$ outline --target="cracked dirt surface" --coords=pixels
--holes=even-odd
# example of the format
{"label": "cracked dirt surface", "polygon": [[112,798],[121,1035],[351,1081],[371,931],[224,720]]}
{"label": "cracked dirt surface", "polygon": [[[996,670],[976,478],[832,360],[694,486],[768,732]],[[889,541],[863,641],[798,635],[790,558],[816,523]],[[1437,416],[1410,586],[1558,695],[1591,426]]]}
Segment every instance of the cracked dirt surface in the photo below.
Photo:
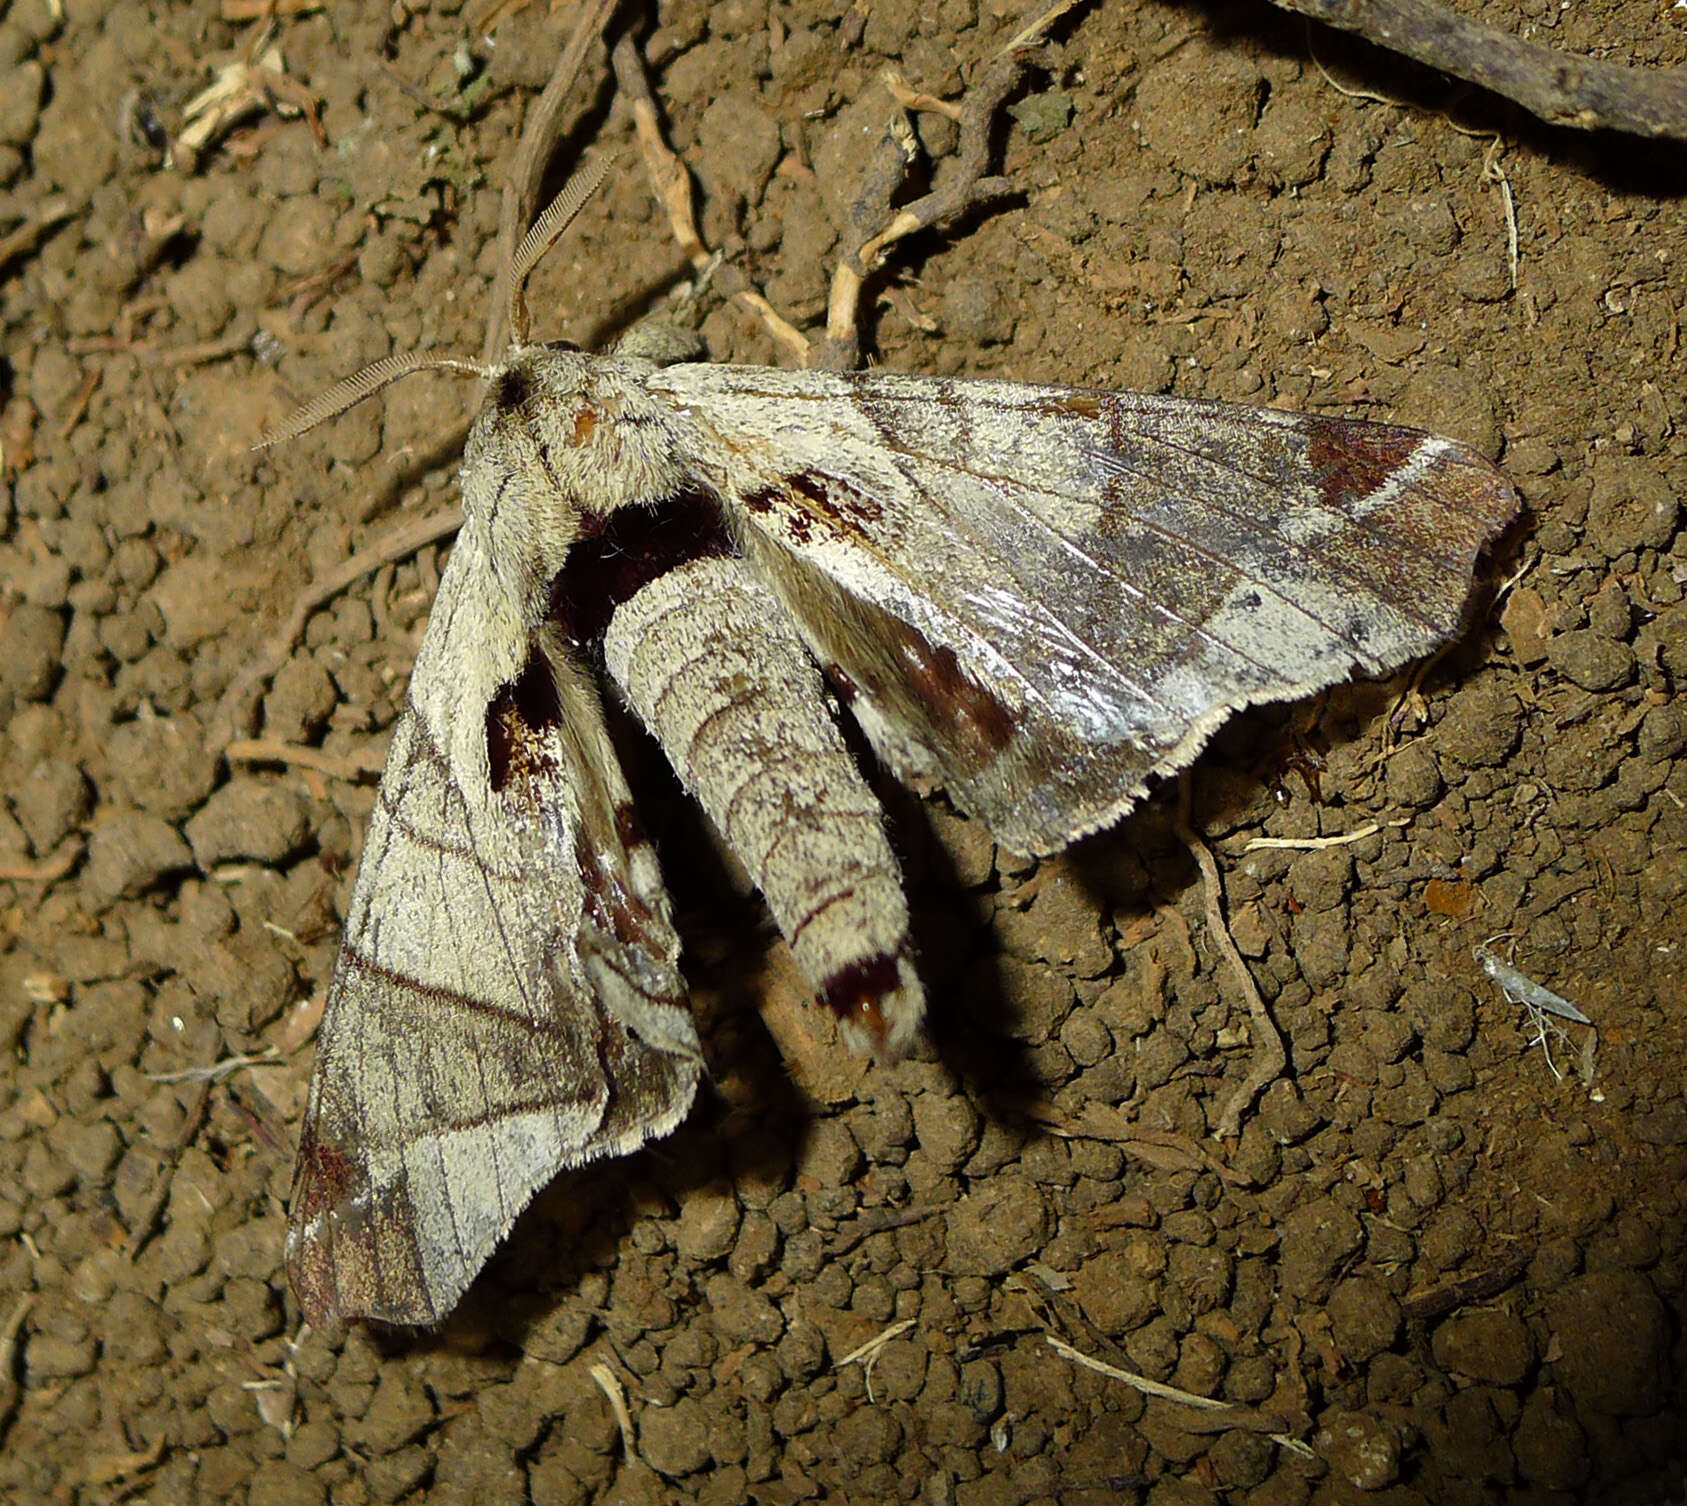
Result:
{"label": "cracked dirt surface", "polygon": [[[317,609],[242,732],[320,750],[320,767],[216,758],[206,745],[217,701],[307,587],[399,524],[448,504],[469,385],[420,376],[273,455],[248,447],[297,401],[391,350],[478,352],[490,293],[498,185],[574,10],[510,7],[488,46],[477,9],[336,5],[275,23],[277,96],[186,161],[184,107],[257,33],[212,6],[24,0],[0,11],[0,235],[67,211],[0,270],[0,1323],[0,1497],[20,1502],[1109,1502],[1666,1503],[1684,1498],[1683,1265],[1687,1175],[1687,601],[1680,325],[1686,255],[1680,150],[1546,130],[1489,99],[1258,6],[1101,5],[1079,10],[1003,121],[1002,160],[1020,195],[949,236],[917,239],[874,289],[870,346],[888,368],[1130,387],[1392,419],[1463,437],[1506,467],[1530,516],[1492,563],[1479,622],[1430,670],[1238,720],[1195,769],[1194,821],[1218,857],[1235,937],[1289,1044],[1290,1069],[1227,1143],[1208,1135],[1249,1058],[1246,1010],[1207,939],[1200,889],[1167,792],[1062,860],[1028,864],[942,804],[890,793],[934,1009],[930,1047],[890,1069],[855,1061],[812,1032],[791,967],[670,786],[646,770],[714,1078],[685,1127],[641,1156],[558,1180],[439,1334],[300,1334],[279,1256],[310,1038],[382,752],[447,545],[395,560]],[[672,140],[696,175],[702,233],[800,326],[819,322],[842,213],[891,111],[881,69],[949,98],[1024,18],[990,2],[819,4],[660,4],[644,40]],[[655,307],[689,274],[638,168],[628,115],[606,88],[578,113],[570,144],[613,147],[623,163],[537,278],[540,330],[593,347]],[[1575,52],[1679,66],[1687,49],[1677,12],[1601,1],[1577,8],[1486,4],[1485,19]],[[1542,1045],[1472,953],[1501,932],[1495,951],[1594,1020]],[[761,324],[705,291],[700,327],[717,359],[778,361]],[[1050,1343],[1233,1405],[1213,1414],[1141,1393]],[[629,1439],[591,1369],[600,1364],[627,1397]],[[928,114],[918,130],[940,158],[954,131]],[[256,1056],[214,1079],[178,1074]]]}

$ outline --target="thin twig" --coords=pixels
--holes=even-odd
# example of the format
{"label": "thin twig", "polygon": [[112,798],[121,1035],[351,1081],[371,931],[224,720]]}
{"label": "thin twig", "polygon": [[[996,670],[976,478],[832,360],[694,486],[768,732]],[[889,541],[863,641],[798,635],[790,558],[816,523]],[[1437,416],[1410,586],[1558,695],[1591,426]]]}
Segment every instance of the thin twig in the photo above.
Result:
{"label": "thin twig", "polygon": [[1188,848],[1201,873],[1206,918],[1211,941],[1232,970],[1247,1002],[1256,1040],[1255,1059],[1246,1077],[1225,1103],[1213,1136],[1227,1140],[1239,1133],[1241,1117],[1264,1089],[1280,1075],[1288,1060],[1282,1038],[1229,931],[1224,914],[1222,881],[1211,853],[1189,823],[1192,782],[1187,770],[1181,774],[1174,830]]}
{"label": "thin twig", "polygon": [[1514,197],[1509,178],[1498,160],[1503,147],[1502,138],[1495,135],[1483,164],[1482,174],[1484,181],[1495,182],[1501,194],[1503,215],[1507,233],[1508,272],[1510,290],[1514,292],[1518,289],[1520,255],[1519,235]]}
{"label": "thin twig", "polygon": [[787,349],[799,364],[806,363],[810,343],[800,331],[783,319],[753,286],[739,267],[718,264],[702,240],[693,215],[691,179],[681,158],[667,145],[662,133],[657,106],[646,75],[642,56],[631,37],[623,37],[611,52],[618,87],[631,106],[641,152],[652,187],[669,220],[671,232],[697,276],[712,278],[715,286],[756,315],[775,341]]}
{"label": "thin twig", "polygon": [[399,560],[455,532],[461,522],[460,509],[453,508],[403,523],[367,549],[356,554],[326,576],[315,581],[300,595],[286,621],[236,676],[220,699],[211,727],[207,746],[218,753],[234,741],[237,727],[247,716],[259,690],[283,665],[301,637],[308,619],[319,607],[386,562]]}
{"label": "thin twig", "polygon": [[890,246],[917,231],[940,228],[968,210],[1012,191],[1010,180],[988,175],[993,124],[1001,105],[1039,55],[1029,44],[1065,7],[1047,13],[994,62],[981,81],[970,88],[962,101],[955,169],[940,188],[892,212],[892,200],[905,176],[913,143],[900,114],[882,141],[848,217],[857,248],[840,258],[829,293],[826,338],[816,348],[809,364],[828,370],[853,369],[859,357],[858,314],[863,283],[881,263]]}
{"label": "thin twig", "polygon": [[872,1235],[910,1226],[943,1213],[945,1209],[938,1205],[927,1204],[897,1209],[870,1209],[847,1224],[840,1226],[828,1247],[828,1256],[834,1259],[852,1250],[865,1239]]}
{"label": "thin twig", "polygon": [[876,1404],[872,1386],[872,1371],[885,1346],[903,1333],[914,1327],[916,1320],[906,1319],[890,1326],[837,1361],[834,1368],[840,1369],[850,1363],[861,1362],[869,1403]]}
{"label": "thin twig", "polygon": [[1053,24],[1079,4],[1081,0],[1058,0],[1055,4],[1032,21],[999,50],[997,56],[1003,57],[1044,40]]}
{"label": "thin twig", "polygon": [[35,863],[0,862],[0,882],[23,883],[51,883],[67,874],[82,855],[85,844],[79,835],[67,841],[50,857]]}
{"label": "thin twig", "polygon": [[365,749],[346,756],[337,756],[319,749],[268,738],[250,738],[230,742],[223,750],[224,757],[232,762],[279,763],[313,770],[342,781],[353,782],[368,774],[379,774],[384,766],[385,756]]}
{"label": "thin twig", "polygon": [[1189,1136],[1172,1131],[1160,1130],[1135,1122],[1128,1111],[1117,1106],[1092,1100],[1075,1114],[1062,1113],[1051,1105],[1034,1107],[1031,1114],[1041,1126],[1062,1137],[1102,1140],[1158,1169],[1165,1171],[1211,1170],[1232,1185],[1249,1186],[1251,1181]]}
{"label": "thin twig", "polygon": [[1110,1378],[1123,1382],[1148,1395],[1207,1411],[1231,1410],[1235,1404],[1189,1392],[1114,1366],[1086,1354],[1053,1334],[1045,1334],[1046,1341],[1059,1354],[1075,1363]]}
{"label": "thin twig", "polygon": [[1272,0],[1277,6],[1360,36],[1378,46],[1499,94],[1549,123],[1579,129],[1606,129],[1659,138],[1687,139],[1687,68],[1644,69],[1566,54],[1452,12],[1427,0]]}
{"label": "thin twig", "polygon": [[149,365],[171,365],[182,367],[205,365],[251,351],[253,347],[252,335],[248,332],[237,331],[228,335],[208,340],[155,348],[141,341],[131,347],[143,363]]}
{"label": "thin twig", "polygon": [[272,1047],[261,1053],[253,1055],[241,1055],[225,1058],[210,1066],[189,1068],[170,1073],[146,1073],[150,1081],[166,1085],[187,1082],[213,1083],[235,1072],[253,1066],[274,1064],[279,1058],[279,1052]]}
{"label": "thin twig", "polygon": [[624,1390],[610,1366],[601,1360],[590,1365],[588,1373],[608,1400],[620,1431],[626,1457],[630,1460],[639,1460],[635,1446],[633,1422],[627,1405]]}
{"label": "thin twig", "polygon": [[1243,849],[1244,853],[1265,849],[1276,850],[1321,850],[1351,844],[1377,834],[1385,829],[1404,827],[1409,824],[1409,818],[1398,818],[1384,822],[1370,822],[1351,832],[1323,837],[1295,839],[1262,837],[1248,840]]}
{"label": "thin twig", "polygon": [[68,199],[60,197],[50,200],[30,214],[23,224],[0,239],[0,273],[4,273],[12,262],[34,251],[55,227],[78,212]]}
{"label": "thin twig", "polygon": [[1052,1333],[1044,1333],[1047,1341],[1058,1354],[1088,1369],[1131,1386],[1152,1397],[1189,1407],[1193,1413],[1178,1420],[1180,1430],[1200,1434],[1241,1431],[1265,1435],[1285,1448],[1309,1458],[1312,1450],[1286,1432],[1290,1420],[1278,1412],[1269,1412],[1252,1405],[1218,1400],[1173,1387],[1108,1363],[1081,1351]]}
{"label": "thin twig", "polygon": [[21,1387],[16,1376],[16,1359],[17,1337],[35,1300],[34,1293],[25,1293],[18,1300],[0,1328],[0,1431],[4,1430],[21,1397]]}
{"label": "thin twig", "polygon": [[847,1365],[864,1359],[874,1354],[886,1344],[904,1332],[915,1326],[915,1319],[907,1319],[892,1325],[836,1361],[834,1368],[840,1369]]}
{"label": "thin twig", "polygon": [[78,391],[57,431],[60,440],[67,439],[86,414],[93,395],[100,383],[102,373],[96,365],[86,370]]}

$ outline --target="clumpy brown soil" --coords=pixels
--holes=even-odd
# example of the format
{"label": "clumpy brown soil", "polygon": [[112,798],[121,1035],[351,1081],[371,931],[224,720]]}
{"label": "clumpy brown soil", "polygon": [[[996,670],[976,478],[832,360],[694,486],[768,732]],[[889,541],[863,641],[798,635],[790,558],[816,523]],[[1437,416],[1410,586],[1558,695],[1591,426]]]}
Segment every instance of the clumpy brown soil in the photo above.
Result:
{"label": "clumpy brown soil", "polygon": [[[0,1498],[26,1502],[1118,1502],[1659,1503],[1683,1498],[1687,1008],[1687,555],[1680,310],[1687,298],[1680,150],[1549,131],[1495,102],[1261,7],[1095,4],[1063,22],[1056,69],[1034,78],[1003,124],[1002,157],[1020,196],[902,258],[873,301],[872,347],[887,367],[1124,386],[1393,418],[1461,436],[1504,463],[1531,515],[1495,561],[1474,631],[1425,674],[1242,720],[1197,767],[1194,814],[1223,870],[1234,935],[1289,1043],[1290,1067],[1228,1143],[1209,1134],[1250,1059],[1246,1006],[1209,940],[1198,877],[1162,798],[1060,862],[1025,864],[937,802],[892,797],[934,1002],[931,1044],[899,1067],[860,1064],[809,1032],[789,966],[752,901],[721,902],[721,871],[670,789],[653,789],[714,1079],[685,1128],[643,1155],[557,1182],[440,1334],[300,1334],[278,1261],[310,1036],[372,790],[353,768],[380,756],[439,571],[436,547],[389,564],[317,610],[242,732],[321,749],[326,768],[217,759],[206,743],[216,701],[314,578],[451,496],[451,440],[474,394],[443,377],[416,379],[272,456],[248,451],[265,421],[389,350],[480,350],[499,184],[573,8],[516,10],[489,48],[455,3],[331,6],[277,23],[275,60],[317,119],[263,107],[189,164],[162,160],[190,98],[255,40],[214,6],[20,0],[0,14],[0,236],[61,199],[71,215],[0,269],[0,769],[0,1315],[13,1337],[0,1378]],[[948,97],[1023,19],[995,2],[816,4],[662,4],[646,43],[673,139],[697,175],[703,233],[799,324],[818,321],[843,209],[890,112],[881,69]],[[576,123],[623,164],[542,274],[535,302],[544,334],[601,343],[687,276],[606,89]],[[1487,5],[1488,20],[1579,53],[1679,65],[1687,42],[1667,5]],[[1472,952],[1507,931],[1515,966],[1591,1016],[1545,1049]],[[776,360],[760,325],[705,292],[702,327],[717,358]],[[1241,1406],[1207,1414],[1080,1365],[1049,1336],[1098,1361]],[[1324,849],[1248,845],[1355,832],[1375,834]],[[627,1439],[592,1367],[626,1395]],[[927,147],[948,150],[953,129],[923,116]],[[180,1073],[259,1056],[213,1079]]]}

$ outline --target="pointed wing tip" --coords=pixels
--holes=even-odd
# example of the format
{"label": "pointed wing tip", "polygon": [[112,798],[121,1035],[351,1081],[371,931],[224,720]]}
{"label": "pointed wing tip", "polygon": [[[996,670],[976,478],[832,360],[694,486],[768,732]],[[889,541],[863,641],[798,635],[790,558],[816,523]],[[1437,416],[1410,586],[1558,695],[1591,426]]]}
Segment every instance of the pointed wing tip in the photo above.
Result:
{"label": "pointed wing tip", "polygon": [[357,1322],[374,1322],[399,1327],[424,1328],[437,1326],[453,1309],[468,1284],[456,1291],[436,1291],[419,1282],[397,1281],[376,1254],[372,1240],[347,1237],[331,1226],[308,1230],[295,1224],[288,1233],[285,1262],[287,1277],[304,1319],[317,1331],[338,1332]]}
{"label": "pointed wing tip", "polygon": [[[1432,437],[1440,450],[1431,463],[1430,483],[1437,492],[1486,527],[1482,541],[1485,545],[1503,532],[1523,512],[1522,500],[1510,478],[1497,463],[1463,442]],[[1450,474],[1448,466],[1457,466],[1457,471]]]}
{"label": "pointed wing tip", "polygon": [[432,1326],[448,1314],[468,1284],[467,1274],[455,1291],[440,1290],[423,1267],[415,1211],[404,1188],[395,1184],[376,1194],[364,1163],[318,1135],[309,1122],[300,1143],[283,1264],[305,1319],[316,1329],[336,1330],[359,1319],[412,1327]]}

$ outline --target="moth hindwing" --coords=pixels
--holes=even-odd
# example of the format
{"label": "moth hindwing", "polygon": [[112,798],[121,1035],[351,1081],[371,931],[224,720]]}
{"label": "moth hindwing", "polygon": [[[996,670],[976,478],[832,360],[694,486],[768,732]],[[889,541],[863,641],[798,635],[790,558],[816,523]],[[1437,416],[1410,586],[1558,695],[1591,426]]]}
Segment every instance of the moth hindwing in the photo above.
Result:
{"label": "moth hindwing", "polygon": [[913,1036],[923,1009],[897,866],[874,798],[839,736],[833,694],[900,778],[936,782],[1011,849],[1048,854],[1124,815],[1155,778],[1186,766],[1225,717],[1246,704],[1304,696],[1358,671],[1377,675],[1432,650],[1458,631],[1478,553],[1516,513],[1517,499],[1497,469],[1462,445],[1411,430],[1186,400],[1052,386],[652,362],[522,344],[496,369],[464,452],[462,529],[444,574],[391,748],[322,1026],[293,1199],[288,1268],[307,1314],[427,1323],[447,1313],[534,1193],[562,1168],[631,1149],[673,1127],[689,1107],[702,1066],[665,893],[605,727],[605,693],[631,706],[762,890],[806,977],[853,1041],[894,1051]]}

